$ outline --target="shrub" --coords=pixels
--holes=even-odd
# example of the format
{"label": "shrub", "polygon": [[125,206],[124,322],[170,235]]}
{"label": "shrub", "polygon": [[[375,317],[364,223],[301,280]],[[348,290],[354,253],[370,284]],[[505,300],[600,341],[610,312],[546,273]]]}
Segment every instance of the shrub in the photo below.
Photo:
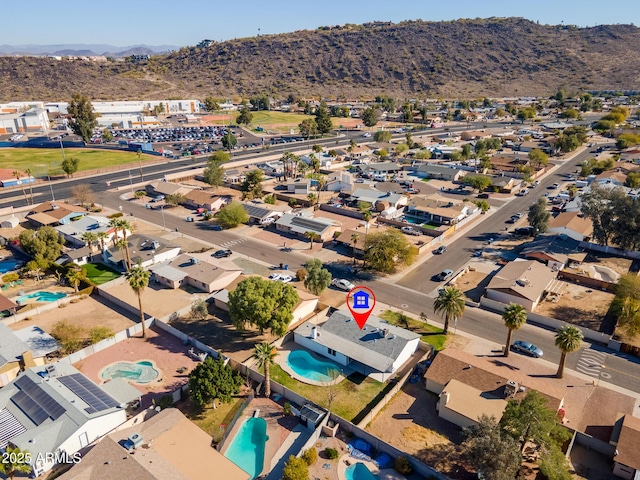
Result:
{"label": "shrub", "polygon": [[406,457],[402,456],[396,458],[394,466],[395,470],[401,474],[406,475],[410,474],[412,470],[412,467],[409,461]]}
{"label": "shrub", "polygon": [[12,273],[8,273],[2,276],[2,281],[5,283],[10,283],[19,280],[19,276],[17,273],[13,272]]}
{"label": "shrub", "polygon": [[124,214],[121,212],[117,212],[108,216],[108,218],[112,219],[122,217]]}
{"label": "shrub", "polygon": [[283,413],[288,416],[291,415],[292,409],[291,405],[289,402],[285,402],[284,406],[283,407]]}
{"label": "shrub", "polygon": [[309,466],[313,465],[316,461],[318,456],[316,449],[312,447],[312,448],[309,449],[303,452],[302,458]]}
{"label": "shrub", "polygon": [[102,326],[98,326],[91,329],[89,333],[89,336],[91,344],[97,343],[107,338],[113,337],[115,335],[112,329],[108,327]]}
{"label": "shrub", "polygon": [[339,454],[337,450],[333,448],[326,448],[324,451],[326,458],[331,459],[337,459],[339,456]]}
{"label": "shrub", "polygon": [[306,269],[303,268],[296,271],[296,277],[298,281],[304,281],[308,273]]}
{"label": "shrub", "polygon": [[308,480],[309,478],[308,465],[302,458],[298,458],[291,455],[285,464],[282,479],[285,480]]}
{"label": "shrub", "polygon": [[276,199],[275,195],[272,194],[264,198],[264,201],[265,203],[275,205],[276,203]]}
{"label": "shrub", "polygon": [[156,405],[160,406],[161,409],[165,409],[171,407],[173,404],[173,396],[169,394],[167,394],[160,398],[156,403]]}
{"label": "shrub", "polygon": [[65,356],[81,349],[83,345],[84,330],[80,327],[69,324],[64,320],[63,320],[56,323],[52,328],[51,335],[60,343],[62,352]]}

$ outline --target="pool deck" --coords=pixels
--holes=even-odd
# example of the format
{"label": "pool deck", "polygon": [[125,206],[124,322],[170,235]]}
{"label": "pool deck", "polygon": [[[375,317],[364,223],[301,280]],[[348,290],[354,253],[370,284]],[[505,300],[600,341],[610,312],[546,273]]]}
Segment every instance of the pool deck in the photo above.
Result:
{"label": "pool deck", "polygon": [[289,366],[287,362],[288,354],[294,351],[302,350],[307,352],[316,359],[326,361],[332,361],[293,342],[288,342],[278,349],[278,354],[274,361],[289,375],[296,380],[308,384],[318,386],[328,386],[340,383],[345,379],[345,375],[350,375],[354,371],[349,367],[344,367],[337,364],[337,368],[341,371],[341,375],[337,376],[334,380],[327,382],[316,381],[302,376],[293,371]]}
{"label": "pool deck", "polygon": [[282,447],[290,443],[290,436],[295,434],[296,427],[299,423],[299,418],[292,416],[285,416],[283,408],[277,403],[269,399],[263,398],[254,398],[246,408],[243,414],[238,418],[226,440],[223,447],[220,452],[224,455],[244,421],[252,417],[255,411],[259,409],[258,417],[264,418],[267,423],[267,433],[268,439],[265,446],[265,452],[263,468],[261,475],[265,475],[271,470],[273,465],[278,462],[279,458],[278,453],[282,451]]}
{"label": "pool deck", "polygon": [[103,377],[103,373],[110,367],[119,363],[137,364],[141,362],[147,362],[151,363],[151,367],[159,374],[148,382],[140,382],[133,380],[130,378],[123,378],[131,384],[140,385],[146,385],[152,382],[158,378],[162,378],[162,373],[161,369],[157,366],[156,362],[151,359],[141,359],[134,362],[124,360],[120,360],[107,365],[98,372],[98,377],[104,382],[114,379],[112,378],[107,378]]}

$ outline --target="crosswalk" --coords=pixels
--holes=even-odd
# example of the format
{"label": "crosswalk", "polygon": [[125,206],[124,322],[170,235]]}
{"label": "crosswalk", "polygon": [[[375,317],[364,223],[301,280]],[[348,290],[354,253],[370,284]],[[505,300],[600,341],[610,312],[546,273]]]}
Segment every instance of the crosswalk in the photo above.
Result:
{"label": "crosswalk", "polygon": [[221,247],[224,248],[228,248],[234,245],[235,245],[246,242],[248,240],[245,238],[239,238],[241,239],[237,239],[220,244]]}
{"label": "crosswalk", "polygon": [[599,377],[603,369],[603,365],[606,358],[606,353],[600,352],[590,349],[584,349],[576,365],[576,371],[597,378]]}

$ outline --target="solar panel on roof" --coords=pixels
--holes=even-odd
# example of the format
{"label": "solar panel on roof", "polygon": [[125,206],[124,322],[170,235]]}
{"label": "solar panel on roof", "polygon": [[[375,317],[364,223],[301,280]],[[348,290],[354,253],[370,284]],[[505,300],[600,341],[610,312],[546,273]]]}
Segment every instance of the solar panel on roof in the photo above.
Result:
{"label": "solar panel on roof", "polygon": [[37,425],[39,425],[49,418],[49,414],[43,409],[28,395],[24,391],[20,390],[11,397],[11,401],[28,417]]}
{"label": "solar panel on roof", "polygon": [[322,231],[327,226],[309,219],[299,217],[295,217],[291,219],[291,224],[295,226],[300,226],[298,227],[306,228],[312,231]]}
{"label": "solar panel on roof", "polygon": [[[13,383],[21,390],[12,397],[13,402],[22,410],[38,425],[49,417],[55,420],[65,413],[65,408],[61,405],[30,378],[25,376],[21,376]],[[36,410],[42,410],[46,416],[41,420],[35,420],[42,418],[42,414]],[[24,408],[30,411],[36,418],[32,417]],[[38,409],[30,407],[32,403],[36,405]],[[16,397],[17,401],[13,399]]]}
{"label": "solar panel on roof", "polygon": [[83,374],[74,374],[60,377],[57,379],[89,406],[85,410],[88,414],[99,412],[117,406],[119,403],[109,395],[88,379]]}
{"label": "solar panel on roof", "polygon": [[5,408],[0,410],[0,449],[4,449],[7,445],[9,440],[16,436],[26,432],[26,428]]}

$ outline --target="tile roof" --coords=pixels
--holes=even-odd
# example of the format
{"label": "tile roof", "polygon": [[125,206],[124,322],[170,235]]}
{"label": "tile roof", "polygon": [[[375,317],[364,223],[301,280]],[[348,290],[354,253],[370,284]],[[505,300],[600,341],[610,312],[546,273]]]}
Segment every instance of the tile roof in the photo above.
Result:
{"label": "tile roof", "polygon": [[557,274],[550,268],[535,260],[527,260],[525,261],[513,261],[508,263],[494,275],[486,288],[504,291],[508,290],[529,300],[536,301],[555,278]]}
{"label": "tile roof", "polygon": [[580,262],[584,260],[587,254],[579,246],[580,242],[568,236],[561,233],[548,233],[546,234],[537,236],[534,240],[526,244],[520,253],[525,257],[531,257],[535,255],[543,254],[552,259],[566,264],[569,259]]}
{"label": "tile roof", "polygon": [[552,218],[547,229],[568,229],[585,236],[590,236],[593,232],[593,224],[592,220],[584,216],[579,212],[563,212]]}
{"label": "tile roof", "polygon": [[628,414],[624,416],[621,430],[617,445],[618,456],[613,457],[615,461],[622,464],[640,471],[640,419]]}

